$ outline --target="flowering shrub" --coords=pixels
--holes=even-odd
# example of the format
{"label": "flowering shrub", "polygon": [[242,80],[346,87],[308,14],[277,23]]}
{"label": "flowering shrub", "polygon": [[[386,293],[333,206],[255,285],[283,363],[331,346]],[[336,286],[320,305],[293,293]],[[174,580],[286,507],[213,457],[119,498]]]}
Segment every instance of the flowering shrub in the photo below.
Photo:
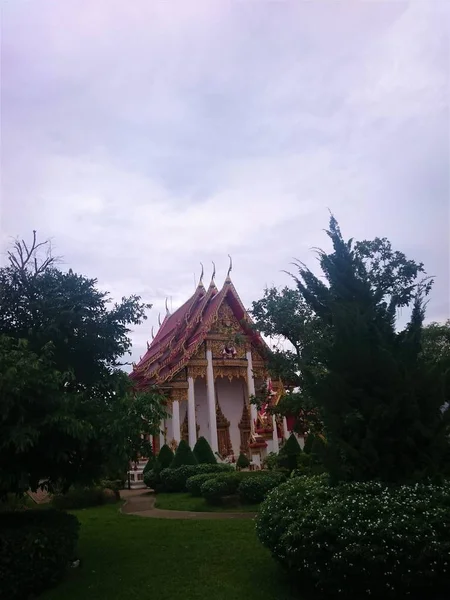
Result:
{"label": "flowering shrub", "polygon": [[273,471],[262,473],[257,477],[247,477],[239,484],[238,491],[240,499],[243,503],[248,503],[252,504],[262,502],[270,491],[285,481],[286,481],[286,474],[279,472]]}
{"label": "flowering shrub", "polygon": [[450,481],[440,486],[420,484],[390,487],[375,482],[342,484],[333,488],[328,485],[326,475],[312,477],[300,477],[292,479],[271,492],[261,507],[257,522],[257,532],[260,539],[271,551],[274,557],[299,578],[301,585],[327,594],[354,598],[382,596],[386,598],[396,598],[418,593],[427,598],[432,594],[444,593],[450,585]]}

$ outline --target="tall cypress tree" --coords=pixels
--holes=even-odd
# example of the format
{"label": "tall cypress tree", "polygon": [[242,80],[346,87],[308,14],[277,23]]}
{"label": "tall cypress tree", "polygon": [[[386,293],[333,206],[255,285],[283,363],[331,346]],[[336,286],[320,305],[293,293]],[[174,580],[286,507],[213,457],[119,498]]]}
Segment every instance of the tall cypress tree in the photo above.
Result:
{"label": "tall cypress tree", "polygon": [[[368,264],[363,259],[364,251],[355,251],[352,240],[345,242],[335,219],[331,216],[328,234],[333,244],[333,253],[319,252],[319,259],[326,283],[300,263],[296,283],[305,301],[330,331],[330,340],[323,352],[322,360],[325,370],[314,388],[315,399],[322,410],[328,442],[324,458],[326,466],[335,481],[378,479],[386,481],[412,480],[442,472],[445,452],[448,447],[448,413],[441,411],[444,400],[440,373],[432,372],[421,356],[421,336],[424,313],[424,297],[430,288],[430,283],[415,284],[414,280],[422,266],[406,262],[406,269],[397,279],[389,272],[382,272],[382,252],[379,261]],[[411,320],[405,330],[397,333],[395,319],[397,307],[413,304]],[[386,241],[378,240],[386,250]],[[378,270],[375,278],[373,268]]]}

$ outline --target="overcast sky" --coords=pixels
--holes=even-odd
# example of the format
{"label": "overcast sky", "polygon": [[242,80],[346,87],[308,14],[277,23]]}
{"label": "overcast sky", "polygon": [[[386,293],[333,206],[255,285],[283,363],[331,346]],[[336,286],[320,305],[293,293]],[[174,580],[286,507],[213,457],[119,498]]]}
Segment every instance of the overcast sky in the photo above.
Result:
{"label": "overcast sky", "polygon": [[234,260],[233,280],[246,306],[261,296],[265,284],[285,285],[289,278],[281,272],[295,256],[313,265],[312,246],[324,246],[329,207],[338,219],[345,236],[361,239],[385,236],[410,257],[423,262],[436,281],[428,312],[430,320],[449,317],[449,161],[449,3],[430,0],[411,2],[314,2],[189,0],[171,1],[131,0],[2,0],[2,144],[1,253],[14,235],[29,237],[35,228],[41,238],[53,237],[56,251],[75,271],[99,278],[99,284],[116,298],[136,292],[154,305],[147,322],[135,331],[133,358],[138,359],[168,295],[174,309],[191,294],[203,260],[208,283],[213,259],[217,265],[217,285],[225,278],[229,252]]}

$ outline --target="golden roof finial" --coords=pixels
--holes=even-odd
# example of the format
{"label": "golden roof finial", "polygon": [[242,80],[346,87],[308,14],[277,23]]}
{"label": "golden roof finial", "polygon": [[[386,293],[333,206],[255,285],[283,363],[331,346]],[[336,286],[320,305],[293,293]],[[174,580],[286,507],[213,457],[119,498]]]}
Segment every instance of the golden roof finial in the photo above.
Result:
{"label": "golden roof finial", "polygon": [[216,267],[214,261],[212,261],[213,269],[213,271],[211,279],[211,284],[212,282],[213,284],[214,280],[216,273]]}
{"label": "golden roof finial", "polygon": [[151,333],[152,341],[153,341],[155,336],[154,335],[154,326],[152,326],[151,329]]}
{"label": "golden roof finial", "polygon": [[161,313],[159,313],[158,316],[158,323],[161,328]]}
{"label": "golden roof finial", "polygon": [[168,306],[168,297],[166,297],[165,302],[166,315],[170,315],[170,312]]}
{"label": "golden roof finial", "polygon": [[200,261],[201,269],[201,273],[199,281],[199,286],[203,286],[204,267],[202,263]]}
{"label": "golden roof finial", "polygon": [[232,258],[230,254],[228,254],[229,259],[230,261],[229,268],[227,274],[226,280],[230,281],[230,272],[231,274],[233,264],[232,263]]}

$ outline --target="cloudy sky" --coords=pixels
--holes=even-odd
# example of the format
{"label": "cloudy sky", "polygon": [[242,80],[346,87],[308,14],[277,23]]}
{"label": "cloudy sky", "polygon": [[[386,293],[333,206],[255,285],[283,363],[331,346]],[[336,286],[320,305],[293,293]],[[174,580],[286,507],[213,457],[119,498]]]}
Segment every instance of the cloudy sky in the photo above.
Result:
{"label": "cloudy sky", "polygon": [[261,296],[265,284],[284,285],[289,279],[282,273],[294,256],[313,265],[311,247],[324,245],[329,207],[336,215],[346,236],[361,239],[385,236],[410,257],[423,261],[436,280],[428,315],[433,320],[450,316],[449,301],[449,135],[449,2],[436,0],[319,2],[243,0],[225,3],[219,0],[160,1],[144,0],[2,0],[2,132],[1,259],[12,235],[29,236],[34,227],[42,238],[52,237],[56,251],[73,270],[95,277],[116,298],[136,292],[154,305],[147,322],[135,331],[133,359],[138,359],[168,295],[174,309],[191,294],[203,260],[209,280],[212,259],[217,263],[217,284],[225,277],[229,252],[234,259],[233,279],[246,306]]}

